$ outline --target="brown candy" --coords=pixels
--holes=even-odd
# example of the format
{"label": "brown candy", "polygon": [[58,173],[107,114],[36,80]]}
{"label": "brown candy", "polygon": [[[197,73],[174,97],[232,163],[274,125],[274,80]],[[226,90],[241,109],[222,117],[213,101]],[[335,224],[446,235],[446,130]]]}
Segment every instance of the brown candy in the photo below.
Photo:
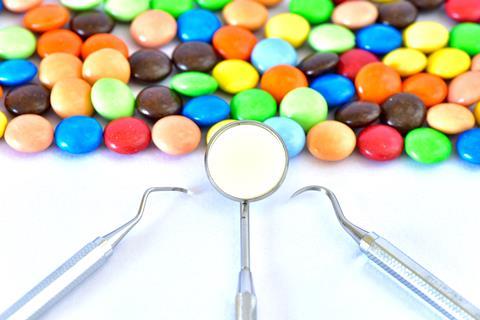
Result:
{"label": "brown candy", "polygon": [[440,6],[441,5],[446,1],[444,0],[408,0],[411,2],[418,8],[421,10],[430,10]]}
{"label": "brown candy", "polygon": [[342,107],[337,110],[335,115],[335,119],[346,124],[352,128],[359,128],[364,127],[375,122],[379,118],[381,113],[381,109],[379,105],[375,103],[369,102],[360,101],[356,101],[348,104]]}
{"label": "brown candy", "polygon": [[177,69],[184,71],[194,71],[207,72],[211,70],[217,64],[218,60],[217,56],[212,46],[206,43],[202,42],[189,42],[183,43],[177,46],[172,55],[172,58]]}
{"label": "brown candy", "polygon": [[41,114],[47,111],[50,107],[50,92],[41,85],[33,84],[28,84],[17,87],[8,92],[5,98],[5,106],[8,111],[15,116],[26,114]]}
{"label": "brown candy", "polygon": [[157,82],[162,80],[170,74],[172,70],[172,65],[170,60],[168,56],[164,53],[158,50],[152,49],[143,49],[137,51],[132,55],[130,56],[129,61],[131,69],[131,73],[132,77],[138,80],[148,82]]}
{"label": "brown candy", "polygon": [[337,65],[339,61],[338,55],[334,53],[316,53],[306,57],[302,61],[297,67],[308,77],[313,78],[325,73],[332,71]]}
{"label": "brown candy", "polygon": [[418,14],[418,10],[411,2],[405,1],[396,2],[381,4],[379,8],[379,21],[386,24],[399,28],[404,28],[413,23],[417,18]]}
{"label": "brown candy", "polygon": [[137,110],[146,117],[155,120],[171,115],[175,115],[180,113],[183,105],[182,100],[178,94],[169,88],[164,86],[151,86],[142,90],[137,96],[136,101]]}
{"label": "brown candy", "polygon": [[105,33],[109,33],[114,29],[115,23],[113,19],[109,16],[102,12],[98,11],[90,11],[88,12],[84,12],[79,14],[72,19],[70,25],[71,30],[80,36],[85,39],[95,34]]}
{"label": "brown candy", "polygon": [[426,116],[426,109],[424,103],[415,95],[407,93],[400,93],[392,96],[385,101],[382,105],[382,121],[387,124],[395,128],[403,134],[405,134],[414,129],[420,127],[424,124]]}

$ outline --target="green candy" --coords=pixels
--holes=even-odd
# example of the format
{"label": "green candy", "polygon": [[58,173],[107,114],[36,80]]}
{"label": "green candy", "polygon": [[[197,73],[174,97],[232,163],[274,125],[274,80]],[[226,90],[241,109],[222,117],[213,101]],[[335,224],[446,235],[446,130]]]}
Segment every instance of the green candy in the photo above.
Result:
{"label": "green candy", "polygon": [[106,0],[104,6],[104,10],[115,19],[119,21],[127,22],[131,21],[140,14],[145,11],[149,9],[150,5],[150,0]]}
{"label": "green candy", "polygon": [[98,6],[102,3],[102,0],[60,0],[61,4],[68,8],[72,10],[79,11],[83,11],[92,9]]}
{"label": "green candy", "polygon": [[330,18],[334,9],[334,3],[330,0],[291,0],[289,6],[290,12],[303,16],[307,20],[312,24],[319,24],[328,21]]}
{"label": "green candy", "polygon": [[344,52],[351,49],[355,46],[355,34],[351,31],[343,26],[332,24],[324,24],[316,27],[312,29],[309,35],[308,40],[309,45],[315,50],[321,52],[343,53]]}
{"label": "green candy", "polygon": [[276,115],[277,109],[277,104],[274,98],[266,91],[259,89],[250,89],[237,94],[233,97],[230,104],[232,117],[238,120],[253,120],[262,122]]}
{"label": "green candy", "polygon": [[209,10],[214,10],[214,11],[222,9],[225,6],[233,0],[196,0],[197,3],[201,8]]}
{"label": "green candy", "polygon": [[194,97],[199,96],[211,94],[215,92],[218,87],[218,83],[213,77],[208,74],[194,71],[189,71],[191,72],[186,72],[175,75],[171,80],[171,87],[176,91],[186,96]]}
{"label": "green candy", "polygon": [[450,47],[456,48],[462,50],[466,52],[472,56],[480,53],[480,24],[474,23],[461,23],[452,28],[450,35]]}
{"label": "green candy", "polygon": [[91,92],[91,97],[92,103],[96,112],[106,119],[111,120],[117,119],[123,117],[128,117],[134,115],[135,105],[135,97],[128,85],[117,79],[109,78],[102,78],[93,85]]}
{"label": "green candy", "polygon": [[405,150],[409,157],[418,162],[426,164],[431,164],[440,162],[448,159],[452,151],[452,145],[450,139],[444,134],[432,128],[417,128],[408,133],[405,139]]}
{"label": "green candy", "polygon": [[21,27],[13,26],[0,29],[0,59],[23,59],[28,58],[34,54],[36,47],[36,39],[33,33],[26,29]]}
{"label": "green candy", "polygon": [[152,0],[150,6],[152,9],[156,9],[165,11],[169,13],[177,19],[181,14],[194,8],[195,4],[194,0]]}
{"label": "green candy", "polygon": [[280,115],[286,117],[290,118],[299,123],[306,132],[311,129],[314,125],[327,119],[328,113],[328,109],[327,102],[321,94],[310,88],[297,88],[287,94],[283,99],[280,105]]}

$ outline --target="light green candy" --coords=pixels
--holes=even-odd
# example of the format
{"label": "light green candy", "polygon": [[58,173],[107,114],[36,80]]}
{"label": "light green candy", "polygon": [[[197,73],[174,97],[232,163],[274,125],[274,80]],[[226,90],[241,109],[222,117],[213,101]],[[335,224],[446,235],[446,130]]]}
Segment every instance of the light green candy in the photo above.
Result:
{"label": "light green candy", "polygon": [[343,53],[344,52],[351,49],[355,46],[355,34],[351,31],[343,26],[327,23],[318,26],[312,29],[309,35],[308,41],[311,47],[315,50],[321,52]]}
{"label": "light green candy", "polygon": [[194,0],[152,0],[150,5],[152,9],[162,10],[167,12],[176,18],[177,18],[183,13],[190,10],[195,8],[195,4]]}
{"label": "light green candy", "polygon": [[0,29],[0,59],[24,59],[29,57],[34,54],[36,47],[36,39],[33,33],[26,29],[21,27],[13,26]]}
{"label": "light green candy", "polygon": [[80,11],[89,10],[94,8],[98,6],[102,3],[102,0],[60,0],[61,4],[68,8],[72,10]]}
{"label": "light green candy", "polygon": [[218,88],[218,83],[213,77],[208,74],[194,71],[191,71],[178,74],[173,77],[171,81],[171,87],[176,91],[186,96],[194,97],[199,96],[211,94],[215,92]]}
{"label": "light green candy", "polygon": [[[140,14],[145,11],[149,9],[150,5],[150,0],[105,0],[104,10],[115,19],[119,21],[127,22],[131,21]],[[173,0],[171,1],[177,1]]]}
{"label": "light green candy", "polygon": [[223,8],[225,6],[233,0],[196,0],[199,6],[202,8],[209,10],[219,10]]}
{"label": "light green candy", "polygon": [[282,100],[280,106],[280,115],[286,117],[290,118],[299,123],[307,133],[314,125],[327,119],[328,113],[328,106],[326,101],[322,95],[316,91],[310,88],[298,88],[289,92]]}
{"label": "light green candy", "polygon": [[111,120],[117,119],[123,117],[128,117],[134,115],[135,105],[135,97],[128,85],[119,80],[111,78],[102,78],[93,85],[91,92],[91,100],[96,112],[106,119]]}
{"label": "light green candy", "polygon": [[426,164],[432,164],[441,162],[449,158],[452,151],[452,145],[450,139],[444,134],[432,128],[417,128],[408,133],[405,139],[405,150],[408,156],[418,162]]}

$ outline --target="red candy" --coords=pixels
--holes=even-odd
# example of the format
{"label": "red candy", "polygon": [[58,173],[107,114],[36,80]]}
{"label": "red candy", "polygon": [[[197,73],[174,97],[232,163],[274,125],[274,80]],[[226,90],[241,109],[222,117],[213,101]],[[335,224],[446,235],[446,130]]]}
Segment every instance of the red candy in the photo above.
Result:
{"label": "red candy", "polygon": [[375,55],[365,50],[359,49],[352,49],[342,54],[339,61],[338,66],[338,73],[352,80],[354,79],[362,67],[370,63],[378,62],[379,60]]}
{"label": "red candy", "polygon": [[359,135],[357,145],[361,154],[369,159],[377,161],[385,161],[392,160],[399,157],[402,154],[404,143],[402,135],[394,128],[384,125],[373,125],[365,128]]}
{"label": "red candy", "polygon": [[446,14],[451,18],[457,21],[464,22],[480,22],[480,0],[448,0],[445,6]]}
{"label": "red candy", "polygon": [[133,154],[141,151],[145,149],[149,146],[151,139],[151,134],[150,129],[146,123],[142,120],[130,117],[127,117],[114,120],[107,125],[104,132],[105,145],[111,150],[120,154]]}

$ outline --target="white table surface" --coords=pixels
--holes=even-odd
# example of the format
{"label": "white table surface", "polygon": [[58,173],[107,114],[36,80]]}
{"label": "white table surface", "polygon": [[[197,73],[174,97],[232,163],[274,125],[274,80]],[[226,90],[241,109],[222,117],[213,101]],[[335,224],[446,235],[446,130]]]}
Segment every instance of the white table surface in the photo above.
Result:
{"label": "white table surface", "polygon": [[[83,156],[71,156],[53,148],[37,155],[19,155],[0,140],[0,310],[4,309],[86,243],[118,226],[135,215],[143,189],[152,186],[180,186],[192,189],[196,195],[160,194],[153,196],[144,219],[125,239],[106,265],[46,314],[45,320],[112,319],[217,320],[233,319],[233,304],[239,266],[239,222],[238,205],[219,195],[208,183],[203,166],[204,145],[191,155],[175,158],[166,156],[152,146],[145,152],[132,156],[115,155],[105,149]],[[328,201],[322,195],[311,193],[289,202],[289,195],[304,185],[317,184],[327,186],[336,192],[347,216],[357,224],[384,236],[421,263],[475,304],[480,305],[480,255],[478,251],[480,221],[477,196],[480,178],[479,169],[460,161],[456,155],[441,165],[421,166],[406,157],[389,163],[374,163],[356,154],[341,163],[319,162],[306,152],[292,160],[288,176],[280,190],[270,198],[252,205],[252,255],[254,279],[259,303],[259,320],[355,319],[388,320],[439,319],[429,309],[362,257],[356,245],[339,226]],[[18,23],[22,17],[1,13],[0,27]],[[124,24],[116,28],[114,33],[127,39],[131,48],[135,48]],[[421,19],[440,19],[437,12]],[[286,5],[282,5],[273,12],[285,11]]]}

